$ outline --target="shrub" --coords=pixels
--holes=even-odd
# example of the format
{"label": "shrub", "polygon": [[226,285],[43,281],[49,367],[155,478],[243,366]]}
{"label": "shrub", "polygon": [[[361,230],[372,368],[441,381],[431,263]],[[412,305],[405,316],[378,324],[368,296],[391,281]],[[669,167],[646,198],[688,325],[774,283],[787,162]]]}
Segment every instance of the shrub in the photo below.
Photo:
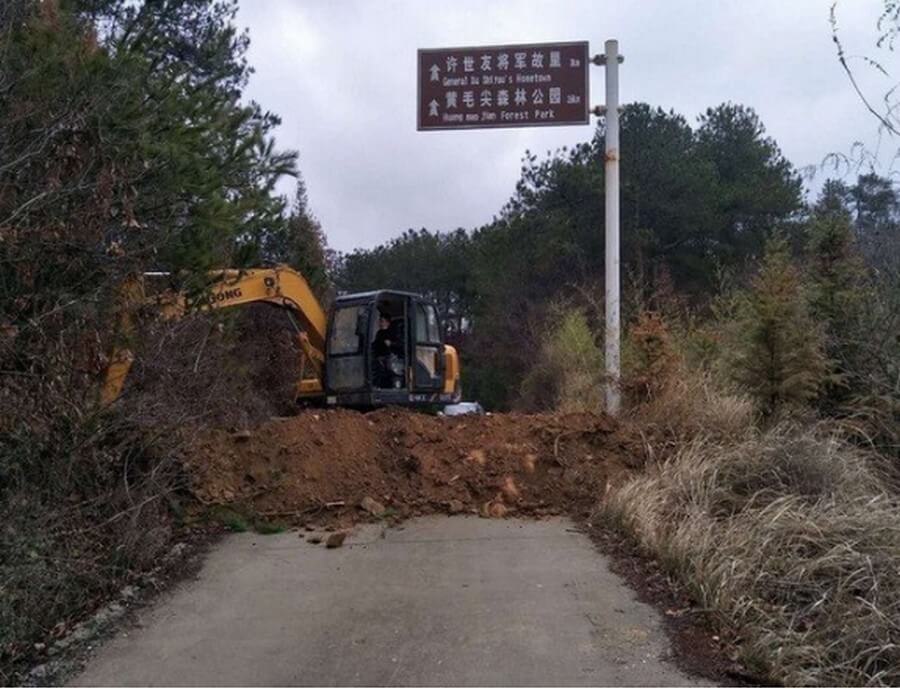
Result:
{"label": "shrub", "polygon": [[231,24],[237,9],[233,3],[73,3],[8,0],[0,4],[0,76],[0,106],[0,325],[0,639],[0,684],[10,680],[35,648],[102,603],[104,597],[153,563],[166,546],[177,514],[170,509],[178,483],[176,420],[163,403],[141,405],[132,400],[105,410],[95,403],[99,380],[113,338],[117,299],[128,276],[148,270],[188,271],[199,284],[209,267],[246,264],[258,250],[263,235],[282,222],[283,200],[273,192],[278,176],[295,171],[295,154],[277,152],[270,137],[278,119],[254,103],[244,104],[240,94],[251,71],[244,58],[248,39]]}
{"label": "shrub", "polygon": [[641,312],[637,321],[629,330],[624,343],[623,369],[624,367],[623,386],[631,403],[646,402],[659,392],[677,372],[680,367],[680,362],[671,342],[669,332],[661,316],[653,312]]}
{"label": "shrub", "polygon": [[[12,682],[12,672],[31,656],[35,642],[45,642],[59,636],[140,572],[151,568],[170,545],[175,522],[176,492],[181,484],[174,453],[175,437],[161,431],[150,435],[117,409],[101,411],[84,409],[57,384],[49,380],[38,391],[8,384],[5,389],[19,407],[15,418],[29,420],[0,435],[0,599],[0,683]],[[28,392],[45,396],[43,404]],[[0,414],[7,413],[10,407],[0,404]]]}
{"label": "shrub", "polygon": [[296,384],[300,376],[301,351],[288,314],[282,308],[260,303],[212,313],[208,312],[193,314],[178,322],[147,321],[134,343],[135,361],[124,388],[121,403],[146,427],[185,422],[244,427],[278,415],[287,415],[296,411]]}
{"label": "shrub", "polygon": [[900,486],[900,274],[881,276],[873,282],[864,306],[857,314],[858,325],[853,332],[844,332],[840,363],[846,388],[842,392],[842,402],[835,412],[841,417],[843,426],[862,444],[873,447],[893,461],[894,479]]}
{"label": "shrub", "polygon": [[675,341],[661,317],[654,313],[643,313],[629,332],[624,344],[624,372],[623,381],[629,414],[659,442],[680,442],[703,434],[709,437],[724,439],[742,437],[752,427],[754,420],[754,407],[747,397],[734,393],[725,393],[715,381],[711,371],[700,368],[690,369],[681,351],[685,342],[690,340],[692,331],[681,334],[681,342]]}
{"label": "shrub", "polygon": [[543,344],[538,359],[521,384],[520,395],[523,406],[533,409],[551,409],[564,412],[595,411],[602,409],[603,355],[595,340],[584,311],[574,307],[558,305],[552,308],[544,333]]}

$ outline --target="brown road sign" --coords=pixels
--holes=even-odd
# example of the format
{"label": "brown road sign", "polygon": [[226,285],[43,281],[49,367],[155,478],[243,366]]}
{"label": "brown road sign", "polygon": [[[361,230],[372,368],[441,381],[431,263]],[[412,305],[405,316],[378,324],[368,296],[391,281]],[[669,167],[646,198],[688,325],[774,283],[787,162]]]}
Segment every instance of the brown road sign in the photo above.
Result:
{"label": "brown road sign", "polygon": [[589,124],[589,67],[588,46],[586,42],[575,42],[434,49],[419,49],[418,54],[418,131],[430,130]]}

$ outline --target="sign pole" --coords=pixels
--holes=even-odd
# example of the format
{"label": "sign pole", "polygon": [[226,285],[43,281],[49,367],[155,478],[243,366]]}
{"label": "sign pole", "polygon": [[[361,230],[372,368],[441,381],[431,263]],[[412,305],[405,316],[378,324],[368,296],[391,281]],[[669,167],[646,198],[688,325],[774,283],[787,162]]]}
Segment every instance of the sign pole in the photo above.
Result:
{"label": "sign pole", "polygon": [[623,58],[619,56],[617,40],[606,40],[604,53],[599,62],[605,66],[606,80],[606,93],[605,116],[606,120],[605,143],[605,370],[606,378],[605,391],[606,411],[612,415],[618,414],[620,407],[620,340],[621,336],[620,315],[620,220],[619,203],[620,199],[619,184],[619,112],[618,67]]}

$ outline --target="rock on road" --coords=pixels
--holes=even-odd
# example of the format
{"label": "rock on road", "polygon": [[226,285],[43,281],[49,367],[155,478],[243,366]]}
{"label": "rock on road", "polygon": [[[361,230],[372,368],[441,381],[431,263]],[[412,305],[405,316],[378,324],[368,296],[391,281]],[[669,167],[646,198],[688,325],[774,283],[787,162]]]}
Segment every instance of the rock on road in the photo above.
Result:
{"label": "rock on road", "polygon": [[666,660],[669,645],[656,610],[637,601],[632,590],[608,568],[606,560],[568,520],[491,520],[460,516],[422,518],[406,522],[398,530],[370,524],[356,528],[342,548],[331,550],[307,543],[294,532],[268,536],[248,534],[231,535],[210,552],[200,574],[138,613],[138,622],[98,649],[73,684],[82,685],[693,685],[706,683],[686,675]]}

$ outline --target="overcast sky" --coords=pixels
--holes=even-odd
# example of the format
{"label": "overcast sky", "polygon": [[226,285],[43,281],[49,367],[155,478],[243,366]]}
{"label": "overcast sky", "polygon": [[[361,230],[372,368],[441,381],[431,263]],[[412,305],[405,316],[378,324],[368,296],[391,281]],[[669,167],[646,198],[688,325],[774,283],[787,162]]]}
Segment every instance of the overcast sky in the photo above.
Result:
{"label": "overcast sky", "polygon": [[[322,223],[331,246],[342,251],[373,246],[414,227],[441,230],[475,227],[490,221],[513,192],[525,148],[540,153],[590,139],[593,126],[426,132],[416,132],[416,49],[450,46],[588,40],[592,54],[602,52],[604,39],[617,38],[626,59],[620,71],[621,102],[643,101],[684,114],[692,125],[704,109],[728,100],[754,107],[788,158],[799,167],[818,164],[831,151],[848,151],[855,140],[874,142],[876,127],[851,88],[836,59],[828,21],[831,0],[584,1],[416,0],[243,0],[237,22],[251,31],[250,62],[256,69],[246,94],[283,118],[276,136],[279,147],[297,149],[312,208]],[[841,0],[837,6],[841,35],[849,54],[879,55],[873,46],[882,0]],[[857,61],[863,85],[877,97],[886,89],[885,80]],[[591,67],[592,106],[602,102],[604,84],[602,67]],[[285,180],[283,191],[290,194],[293,184]]]}

